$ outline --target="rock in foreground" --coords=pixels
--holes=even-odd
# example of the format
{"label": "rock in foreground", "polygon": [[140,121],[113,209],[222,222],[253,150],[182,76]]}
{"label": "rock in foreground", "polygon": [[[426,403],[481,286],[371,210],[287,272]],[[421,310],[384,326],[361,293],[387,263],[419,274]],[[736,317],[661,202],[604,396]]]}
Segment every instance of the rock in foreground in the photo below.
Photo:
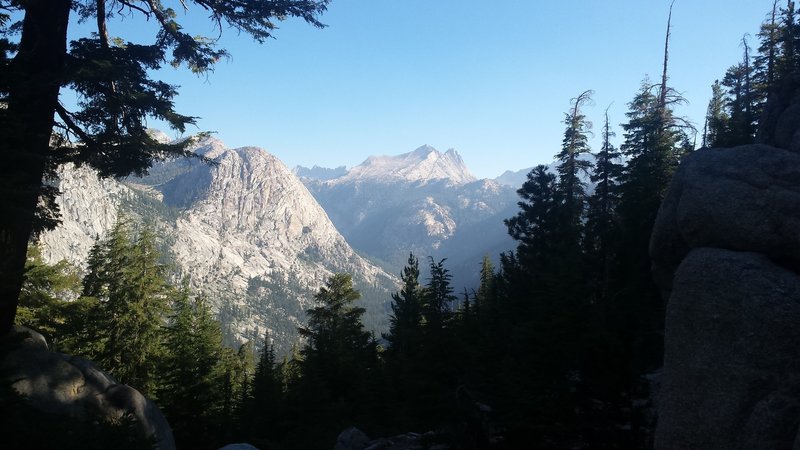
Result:
{"label": "rock in foreground", "polygon": [[150,441],[158,450],[174,450],[175,446],[171,430],[165,418],[157,406],[131,387],[118,383],[107,374],[93,365],[90,361],[77,357],[53,352],[48,349],[44,338],[34,331],[18,326],[0,344],[3,356],[0,365],[1,383],[10,385],[13,390],[22,395],[33,408],[49,416],[62,416],[88,423],[100,422],[117,423],[130,420],[135,432],[142,441]]}
{"label": "rock in foreground", "polygon": [[651,240],[654,275],[668,300],[665,329],[665,359],[658,404],[657,449],[709,448],[718,449],[800,449],[800,326],[800,202],[800,152],[754,144],[730,149],[701,150],[685,158],[662,205]]}

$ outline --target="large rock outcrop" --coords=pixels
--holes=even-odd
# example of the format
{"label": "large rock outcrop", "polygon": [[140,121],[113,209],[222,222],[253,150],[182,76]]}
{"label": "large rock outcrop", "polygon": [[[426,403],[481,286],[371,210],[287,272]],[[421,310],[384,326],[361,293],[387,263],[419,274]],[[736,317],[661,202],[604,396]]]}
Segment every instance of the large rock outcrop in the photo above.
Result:
{"label": "large rock outcrop", "polygon": [[707,448],[720,449],[800,449],[800,244],[800,152],[763,145],[752,145],[726,149],[700,150],[686,158],[678,170],[658,216],[651,241],[654,276],[668,298],[665,331],[665,359],[658,401],[657,449]]}
{"label": "large rock outcrop", "polygon": [[156,405],[130,386],[119,384],[111,377],[89,361],[82,358],[50,351],[43,336],[27,328],[18,326],[0,342],[0,383],[8,383],[18,393],[25,397],[32,406],[45,414],[64,416],[87,422],[99,421],[113,423],[125,419],[131,420],[135,430],[141,439],[152,441],[158,450],[174,450],[175,446],[171,429],[164,416]]}

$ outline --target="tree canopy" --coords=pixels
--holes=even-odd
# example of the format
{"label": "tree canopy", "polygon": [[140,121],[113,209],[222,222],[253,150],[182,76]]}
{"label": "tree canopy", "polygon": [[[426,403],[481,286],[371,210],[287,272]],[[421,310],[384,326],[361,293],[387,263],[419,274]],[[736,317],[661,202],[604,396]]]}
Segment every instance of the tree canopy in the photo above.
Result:
{"label": "tree canopy", "polygon": [[[55,226],[58,222],[58,212],[54,199],[58,191],[42,184],[43,178],[52,177],[59,165],[68,162],[94,167],[100,175],[118,177],[146,172],[154,161],[176,156],[190,156],[190,140],[172,144],[159,142],[147,132],[147,119],[161,119],[174,129],[183,132],[196,118],[177,112],[174,103],[177,87],[153,78],[158,69],[168,64],[177,67],[183,66],[196,73],[208,72],[228,52],[218,46],[218,37],[194,35],[179,22],[178,10],[202,9],[221,31],[227,27],[261,42],[273,37],[278,22],[295,16],[316,27],[322,27],[319,17],[326,10],[329,0],[182,0],[175,2],[156,0],[1,0],[0,6],[0,131],[5,139],[3,151],[4,164],[0,166],[0,205],[5,213],[0,221],[0,333],[4,333],[13,324],[23,273],[27,244],[32,233]],[[159,26],[150,44],[137,44],[113,35],[109,25],[121,20],[154,20]],[[68,30],[75,21],[95,22],[93,33],[68,41]],[[70,111],[60,97],[64,89],[75,91],[78,99],[75,109]]]}

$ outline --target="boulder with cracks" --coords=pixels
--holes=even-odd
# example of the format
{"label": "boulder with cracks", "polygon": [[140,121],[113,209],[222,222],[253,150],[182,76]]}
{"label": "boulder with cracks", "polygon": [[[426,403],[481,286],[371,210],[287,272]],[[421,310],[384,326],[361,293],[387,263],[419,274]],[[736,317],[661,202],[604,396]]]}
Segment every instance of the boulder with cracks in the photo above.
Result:
{"label": "boulder with cracks", "polygon": [[699,150],[685,159],[677,172],[657,218],[651,241],[654,277],[668,299],[665,329],[665,358],[658,403],[657,449],[702,448],[739,449],[800,449],[800,271],[800,152],[763,145],[751,145],[727,149]]}
{"label": "boulder with cracks", "polygon": [[129,420],[140,438],[154,443],[155,448],[162,450],[175,450],[175,445],[171,430],[164,416],[156,405],[130,386],[117,383],[113,378],[86,359],[50,351],[42,335],[24,327],[18,326],[0,342],[3,356],[0,360],[0,382],[8,384],[34,408],[48,415],[61,415],[82,421],[114,423]]}

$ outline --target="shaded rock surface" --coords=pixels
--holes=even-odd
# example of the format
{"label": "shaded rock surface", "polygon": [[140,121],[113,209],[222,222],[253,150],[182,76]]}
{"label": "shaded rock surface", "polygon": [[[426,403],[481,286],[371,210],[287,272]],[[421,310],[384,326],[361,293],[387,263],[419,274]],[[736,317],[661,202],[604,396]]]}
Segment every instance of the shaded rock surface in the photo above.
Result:
{"label": "shaded rock surface", "polygon": [[410,432],[390,437],[371,439],[364,433],[356,427],[350,427],[342,432],[338,437],[334,450],[448,450],[450,446],[437,442],[441,438],[435,431],[430,431],[423,434],[420,433]]}
{"label": "shaded rock surface", "polygon": [[728,149],[701,150],[686,158],[678,170],[658,216],[651,241],[654,277],[668,299],[665,329],[665,357],[658,400],[657,449],[700,448],[729,449],[800,449],[800,326],[800,156],[799,152],[762,145],[751,145]]}
{"label": "shaded rock surface", "polygon": [[116,382],[112,377],[83,358],[52,352],[47,347],[45,340],[40,334],[26,328],[17,326],[12,333],[0,343],[4,355],[0,363],[1,382],[8,382],[14,390],[27,398],[31,405],[45,413],[63,415],[82,420],[90,421],[99,420],[115,422],[125,418],[132,418],[137,431],[142,437],[155,440],[158,450],[175,450],[174,439],[168,423],[158,407],[133,388]]}

